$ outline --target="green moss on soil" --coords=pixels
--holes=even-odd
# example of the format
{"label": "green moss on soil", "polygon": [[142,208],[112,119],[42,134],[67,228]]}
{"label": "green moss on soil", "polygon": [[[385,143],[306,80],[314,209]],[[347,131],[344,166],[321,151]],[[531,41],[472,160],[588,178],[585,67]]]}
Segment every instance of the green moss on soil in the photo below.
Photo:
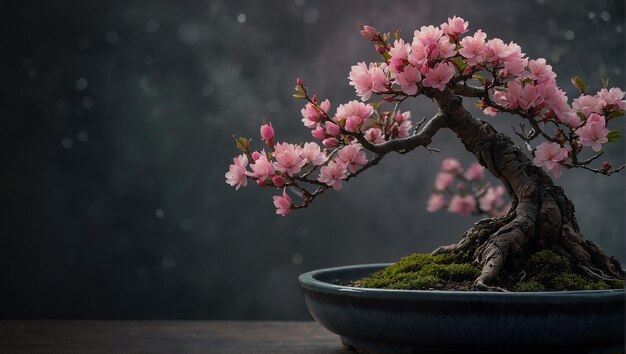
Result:
{"label": "green moss on soil", "polygon": [[[472,290],[473,281],[480,275],[480,269],[473,265],[468,255],[456,255],[444,254],[435,256],[428,254],[414,254],[401,259],[396,263],[365,278],[352,282],[353,286],[367,288],[426,290]],[[524,267],[525,275],[521,282],[512,282],[509,286],[505,286],[508,290],[521,292],[538,291],[587,290],[619,288],[623,288],[623,281],[614,282],[610,284],[600,281],[591,281],[573,272],[568,260],[551,251],[544,250],[531,255]]]}
{"label": "green moss on soil", "polygon": [[382,270],[374,273],[369,277],[358,280],[353,283],[354,286],[366,288],[406,289],[419,290],[470,290],[473,281],[480,273],[479,269],[464,260],[458,261],[459,256],[445,255],[413,254]]}

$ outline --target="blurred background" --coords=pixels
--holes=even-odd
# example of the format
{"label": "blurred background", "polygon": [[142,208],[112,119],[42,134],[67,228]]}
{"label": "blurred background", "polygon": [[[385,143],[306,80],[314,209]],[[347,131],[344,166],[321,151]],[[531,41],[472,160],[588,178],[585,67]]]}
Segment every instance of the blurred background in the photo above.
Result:
{"label": "blurred background", "polygon": [[[299,111],[303,103],[290,97],[297,76],[322,99],[329,97],[334,107],[355,97],[346,77],[352,64],[378,58],[370,44],[361,38],[355,23],[370,24],[383,31],[402,29],[406,40],[422,25],[439,24],[456,14],[470,21],[470,30],[482,29],[492,36],[519,43],[529,57],[546,57],[556,73],[560,84],[573,98],[572,76],[581,75],[596,91],[605,77],[624,90],[625,51],[624,0],[583,1],[552,0],[518,1],[347,1],[291,0],[277,1],[60,1],[4,3],[2,27],[2,78],[0,202],[0,317],[14,318],[310,319],[298,289],[297,274],[317,268],[360,263],[391,262],[412,252],[428,252],[440,245],[455,242],[476,219],[424,211],[437,168],[444,157],[457,156],[466,164],[473,160],[450,132],[439,133],[433,144],[441,154],[418,150],[404,156],[389,156],[378,166],[345,185],[341,192],[331,192],[317,199],[311,207],[285,217],[275,216],[271,198],[277,191],[250,186],[237,192],[225,183],[224,175],[237,152],[232,135],[252,137],[258,142],[258,129],[264,118],[274,123],[278,140],[309,141],[309,131],[301,125]],[[558,180],[577,207],[579,223],[585,235],[624,262],[624,173],[609,178],[571,170]],[[403,107],[412,110],[414,121],[434,115],[433,103],[419,99]],[[608,147],[607,159],[620,163],[624,160],[624,140]],[[517,120],[503,116],[491,120],[506,133]],[[624,120],[615,122],[623,129]]]}

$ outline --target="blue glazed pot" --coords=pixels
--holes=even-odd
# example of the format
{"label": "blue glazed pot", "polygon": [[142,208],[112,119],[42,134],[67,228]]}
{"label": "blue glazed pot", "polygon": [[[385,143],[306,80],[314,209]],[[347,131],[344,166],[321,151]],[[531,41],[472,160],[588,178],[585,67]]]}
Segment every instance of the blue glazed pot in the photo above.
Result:
{"label": "blue glazed pot", "polygon": [[611,290],[512,293],[482,292],[367,289],[340,285],[366,276],[390,264],[369,264],[316,270],[300,275],[299,283],[307,305],[314,319],[327,329],[339,335],[343,344],[360,352],[374,353],[477,352],[514,352],[621,353],[624,348],[624,313],[625,293],[623,289]]}

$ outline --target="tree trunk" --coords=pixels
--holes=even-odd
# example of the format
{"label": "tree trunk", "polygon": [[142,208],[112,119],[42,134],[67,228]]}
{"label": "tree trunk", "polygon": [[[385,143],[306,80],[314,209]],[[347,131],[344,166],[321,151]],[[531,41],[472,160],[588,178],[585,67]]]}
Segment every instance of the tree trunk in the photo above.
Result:
{"label": "tree trunk", "polygon": [[591,279],[611,281],[625,277],[616,258],[607,256],[599,247],[582,236],[576,221],[574,207],[570,200],[566,197],[562,188],[554,185],[553,181],[542,169],[535,166],[526,154],[521,151],[507,136],[499,133],[489,124],[473,117],[463,106],[461,97],[447,89],[442,92],[435,90],[426,93],[438,103],[440,110],[447,115],[447,127],[456,133],[468,151],[475,155],[479,163],[487,169],[504,184],[512,200],[511,210],[504,216],[482,220],[466,231],[459,243],[438,248],[434,253],[453,252],[470,253],[482,269],[481,274],[476,280],[475,288],[486,290],[496,290],[501,274],[514,272],[517,265],[532,252],[544,249],[549,249],[569,259],[573,268]]}

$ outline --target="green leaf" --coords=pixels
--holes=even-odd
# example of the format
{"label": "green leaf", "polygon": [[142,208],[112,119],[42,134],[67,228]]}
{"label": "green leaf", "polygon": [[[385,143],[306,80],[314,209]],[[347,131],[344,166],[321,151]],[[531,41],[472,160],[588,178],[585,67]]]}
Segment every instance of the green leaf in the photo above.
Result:
{"label": "green leaf", "polygon": [[604,88],[608,88],[609,83],[609,79],[607,78],[603,79],[601,79],[603,87]]}
{"label": "green leaf", "polygon": [[580,112],[575,113],[577,114],[581,121],[581,122],[586,121],[587,117],[582,113]]}
{"label": "green leaf", "polygon": [[451,60],[456,67],[459,71],[462,74],[464,71],[468,66],[469,65],[462,60],[463,59],[458,58],[454,58]]}
{"label": "green leaf", "polygon": [[608,132],[607,137],[609,143],[612,142],[616,141],[623,136],[621,132],[616,130],[613,130]]}
{"label": "green leaf", "polygon": [[307,97],[303,94],[299,93],[295,94],[293,94],[293,97],[296,98],[303,98]]}
{"label": "green leaf", "polygon": [[237,148],[243,151],[243,152],[247,152],[249,149],[249,144],[251,140],[252,139],[247,139],[243,137],[238,137],[240,138],[235,139]]}
{"label": "green leaf", "polygon": [[578,88],[582,93],[586,93],[587,91],[587,87],[583,80],[578,76],[575,76],[573,79],[575,83],[576,88]]}
{"label": "green leaf", "polygon": [[624,112],[622,111],[614,111],[616,112],[611,112],[606,118],[607,121],[609,121],[613,119],[617,118],[624,115]]}
{"label": "green leaf", "polygon": [[472,78],[477,80],[484,84],[487,79],[484,77],[478,74],[474,74],[473,73]]}

